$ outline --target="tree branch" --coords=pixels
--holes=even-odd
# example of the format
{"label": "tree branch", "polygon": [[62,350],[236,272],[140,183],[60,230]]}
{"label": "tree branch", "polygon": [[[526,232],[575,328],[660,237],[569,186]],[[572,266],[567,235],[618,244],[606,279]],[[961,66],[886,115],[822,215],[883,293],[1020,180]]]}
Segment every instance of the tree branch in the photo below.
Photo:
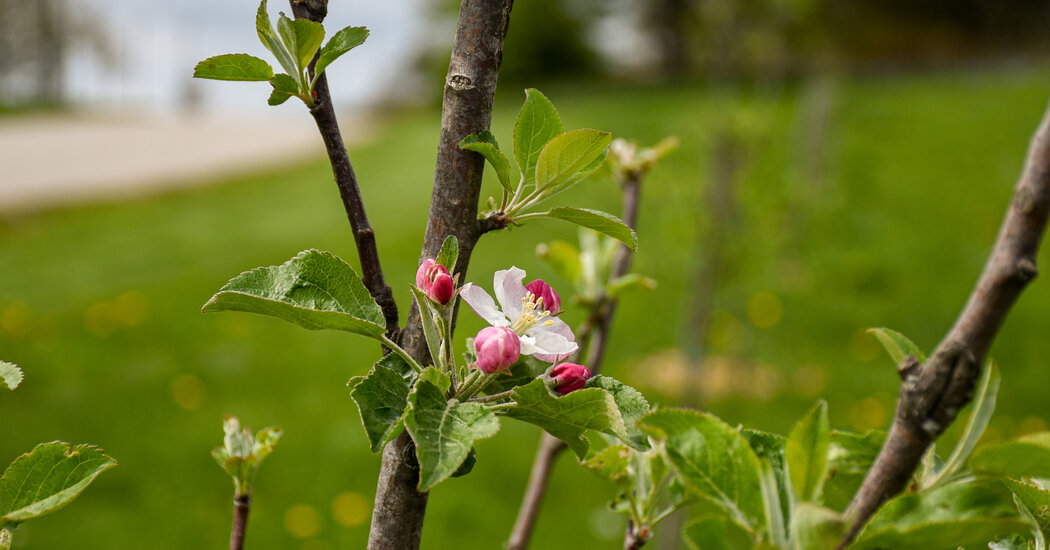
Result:
{"label": "tree branch", "polygon": [[[452,271],[464,276],[474,247],[484,230],[477,216],[484,162],[480,154],[459,149],[458,144],[465,136],[489,129],[498,72],[513,0],[462,0],[450,64],[444,90],[442,124],[430,210],[420,259],[436,257],[445,238],[452,234],[458,238],[460,250],[458,260]],[[369,550],[418,550],[428,495],[417,491],[419,467],[411,437],[404,431],[384,450],[368,545]],[[417,306],[413,306],[401,339],[402,346],[415,357],[422,360],[428,355]]]}
{"label": "tree branch", "polygon": [[882,504],[905,488],[927,448],[955,419],[959,411],[970,401],[988,351],[1011,306],[1024,288],[1037,274],[1036,257],[1050,212],[1050,107],[1030,142],[1026,163],[992,251],[983,271],[962,312],[925,365],[920,365],[911,357],[899,369],[903,380],[894,422],[880,453],[847,511],[852,527],[840,547],[845,549]]}
{"label": "tree branch", "polygon": [[[556,458],[566,447],[564,442],[544,432],[539,443],[530,476],[514,527],[505,546],[506,550],[524,550],[528,546]],[[602,294],[593,305],[584,326],[577,331],[580,342],[587,340],[586,353],[586,364],[594,375],[601,370],[608,336],[617,303],[615,298]],[[623,222],[632,229],[636,228],[642,174],[630,171],[621,185],[623,194]],[[629,272],[632,254],[628,246],[620,245],[610,267],[610,281],[622,276]]]}
{"label": "tree branch", "polygon": [[230,541],[230,550],[240,550],[243,548],[250,508],[250,495],[246,494],[240,494],[235,496],[234,503],[234,513]]}
{"label": "tree branch", "polygon": [[[394,334],[398,328],[398,311],[391,287],[385,281],[378,253],[374,231],[369,222],[364,206],[356,176],[340,132],[325,73],[317,79],[315,90],[315,104],[310,110],[324,142],[337,186],[352,230],[361,266],[363,283],[383,311],[388,334]],[[289,0],[295,18],[305,18],[320,23],[327,14],[327,0]],[[311,75],[317,57],[310,64]]]}

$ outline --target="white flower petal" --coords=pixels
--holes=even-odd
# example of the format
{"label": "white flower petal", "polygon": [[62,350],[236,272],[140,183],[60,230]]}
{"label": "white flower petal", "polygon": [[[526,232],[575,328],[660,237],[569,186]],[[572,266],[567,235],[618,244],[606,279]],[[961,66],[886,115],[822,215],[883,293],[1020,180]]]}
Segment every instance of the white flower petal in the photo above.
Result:
{"label": "white flower petal", "polygon": [[526,274],[523,270],[513,267],[495,272],[493,282],[494,294],[507,318],[516,319],[520,316],[522,309],[522,300],[527,292],[522,282]]}
{"label": "white flower petal", "polygon": [[508,326],[509,322],[500,310],[497,308],[495,303],[485,290],[471,283],[466,283],[461,289],[460,296],[470,307],[477,315],[493,326]]}
{"label": "white flower petal", "polygon": [[[578,349],[578,345],[570,338],[559,332],[561,328],[557,324],[549,327],[538,326],[528,330],[521,340],[521,354],[531,355],[545,362],[556,362],[569,356]],[[569,336],[574,338],[570,329]],[[567,328],[566,324],[560,324]]]}

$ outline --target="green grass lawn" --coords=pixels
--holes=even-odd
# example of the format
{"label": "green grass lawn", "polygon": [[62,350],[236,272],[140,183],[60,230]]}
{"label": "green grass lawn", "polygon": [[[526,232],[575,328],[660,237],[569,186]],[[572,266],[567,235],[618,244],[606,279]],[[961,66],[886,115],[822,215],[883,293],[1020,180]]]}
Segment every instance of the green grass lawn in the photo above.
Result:
{"label": "green grass lawn", "polygon": [[[661,283],[656,291],[627,295],[618,315],[606,368],[664,404],[689,403],[715,411],[730,422],[783,432],[821,395],[829,399],[833,426],[856,429],[888,425],[898,382],[894,369],[864,328],[882,325],[900,330],[929,350],[946,331],[965,299],[984,261],[1050,89],[1050,77],[1031,71],[841,81],[835,90],[819,181],[807,176],[805,92],[750,92],[744,100],[730,90],[701,88],[554,87],[547,90],[569,128],[595,127],[649,144],[670,133],[680,136],[683,146],[645,183],[636,268]],[[253,266],[278,264],[307,248],[327,249],[355,264],[353,243],[328,166],[321,156],[297,166],[149,199],[0,218],[0,358],[22,365],[27,379],[16,392],[0,396],[0,463],[51,439],[99,444],[120,462],[64,511],[23,525],[16,534],[16,548],[222,548],[228,535],[232,486],[208,452],[221,441],[222,414],[235,414],[254,429],[278,423],[287,434],[258,477],[248,538],[250,548],[319,550],[364,547],[379,458],[370,453],[344,383],[376,359],[376,346],[347,334],[306,331],[276,320],[242,314],[201,315],[200,307],[227,279]],[[371,144],[351,150],[386,270],[405,314],[422,236],[438,135],[439,112],[427,111],[396,117]],[[496,548],[509,532],[540,432],[507,420],[500,435],[478,444],[479,464],[470,476],[445,482],[431,495],[423,548]],[[1005,375],[990,438],[1043,429],[1050,411],[1042,381],[1050,351],[1050,284],[1039,279],[1024,293],[992,351]],[[738,204],[729,236],[708,341],[697,342],[690,322],[695,281],[712,226],[703,199],[711,180],[713,135],[729,125],[742,137],[745,158],[735,190]],[[622,521],[604,508],[612,489],[562,458],[534,539],[536,548],[619,548]],[[541,221],[483,238],[466,279],[491,287],[491,272],[514,264],[565,287],[533,254],[538,241],[575,239],[575,227],[556,221]],[[615,185],[599,178],[555,201],[618,211]],[[502,89],[492,130],[507,145],[521,92]],[[465,310],[460,334],[471,334],[483,325]],[[704,362],[673,349],[705,349]]]}

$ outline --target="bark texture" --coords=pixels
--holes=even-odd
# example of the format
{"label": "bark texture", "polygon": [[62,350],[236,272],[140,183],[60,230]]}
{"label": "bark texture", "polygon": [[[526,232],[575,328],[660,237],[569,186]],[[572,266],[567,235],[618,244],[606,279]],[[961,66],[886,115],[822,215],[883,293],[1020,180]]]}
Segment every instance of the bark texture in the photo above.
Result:
{"label": "bark texture", "polygon": [[989,349],[1008,312],[1020,293],[1037,275],[1036,258],[1050,212],[1050,110],[1048,110],[1031,140],[1025,165],[992,251],[972,293],[951,329],[925,364],[921,365],[911,356],[899,367],[902,383],[894,421],[883,447],[847,512],[852,527],[840,548],[846,547],[885,501],[904,490],[927,448],[955,419],[958,413],[971,399]]}
{"label": "bark texture", "polygon": [[[464,137],[489,129],[498,73],[513,0],[462,0],[454,45],[444,89],[442,123],[431,202],[420,260],[436,257],[445,238],[450,235],[456,235],[460,248],[459,258],[452,272],[465,275],[474,247],[486,228],[477,218],[478,206],[484,163],[482,155],[460,149],[458,144]],[[419,468],[411,438],[406,431],[390,443],[384,451],[368,544],[368,550],[413,550],[419,547],[428,494],[417,492]],[[402,346],[415,357],[422,360],[428,356],[417,307],[413,306],[401,339]]]}

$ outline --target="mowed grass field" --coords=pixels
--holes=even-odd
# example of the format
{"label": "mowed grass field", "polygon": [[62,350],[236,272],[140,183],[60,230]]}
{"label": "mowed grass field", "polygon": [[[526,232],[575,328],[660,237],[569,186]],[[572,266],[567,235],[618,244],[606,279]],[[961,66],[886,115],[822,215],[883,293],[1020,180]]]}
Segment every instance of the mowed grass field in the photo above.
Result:
{"label": "mowed grass field", "polygon": [[[783,432],[821,395],[829,400],[833,426],[850,430],[888,426],[898,383],[894,368],[865,328],[894,327],[930,350],[953,322],[985,260],[1024,158],[1027,142],[1050,96],[1050,75],[1034,69],[841,80],[820,92],[805,86],[771,90],[676,87],[556,86],[543,90],[558,107],[567,128],[595,127],[648,145],[672,133],[682,145],[644,184],[636,269],[660,282],[656,290],[625,295],[615,326],[605,370],[645,390],[654,402],[703,407],[736,424]],[[209,453],[221,440],[222,414],[234,414],[254,428],[280,424],[287,434],[258,476],[247,542],[254,549],[326,550],[364,547],[380,457],[370,453],[345,384],[377,359],[377,347],[351,335],[306,331],[280,321],[246,314],[200,314],[202,304],[231,277],[254,266],[279,264],[307,247],[329,250],[354,264],[357,260],[342,207],[318,142],[318,156],[297,166],[153,198],[0,218],[0,358],[22,365],[27,379],[17,391],[0,395],[0,464],[53,438],[100,445],[120,462],[66,509],[18,528],[15,548],[150,549],[223,548],[228,535],[232,486]],[[426,110],[394,116],[370,144],[351,150],[386,271],[405,316],[427,211],[440,114]],[[443,483],[431,494],[423,548],[497,548],[509,532],[532,460],[538,429],[506,420],[501,435],[478,444],[479,462],[472,475]],[[1044,381],[1050,355],[1050,282],[1039,278],[1022,296],[991,352],[1004,372],[999,407],[987,438],[1001,438],[1044,429],[1050,414]],[[614,490],[562,457],[533,541],[536,548],[619,548],[623,522],[605,507]],[[576,228],[558,221],[539,221],[483,238],[466,279],[490,288],[492,271],[515,265],[572,293],[534,254],[538,242],[576,239]],[[709,206],[717,135],[734,135],[739,161],[726,213]],[[611,181],[596,177],[554,202],[619,212],[619,192]],[[492,130],[507,149],[522,92],[504,89],[499,95]],[[714,290],[698,297],[698,280],[714,246],[720,247]],[[459,333],[466,337],[483,325],[464,309]],[[697,303],[709,303],[705,336],[698,338]],[[814,97],[832,100],[826,111],[814,107]],[[499,188],[488,179],[482,200]],[[569,322],[582,320],[581,311],[569,309]],[[1040,264],[1050,265],[1045,246]]]}

